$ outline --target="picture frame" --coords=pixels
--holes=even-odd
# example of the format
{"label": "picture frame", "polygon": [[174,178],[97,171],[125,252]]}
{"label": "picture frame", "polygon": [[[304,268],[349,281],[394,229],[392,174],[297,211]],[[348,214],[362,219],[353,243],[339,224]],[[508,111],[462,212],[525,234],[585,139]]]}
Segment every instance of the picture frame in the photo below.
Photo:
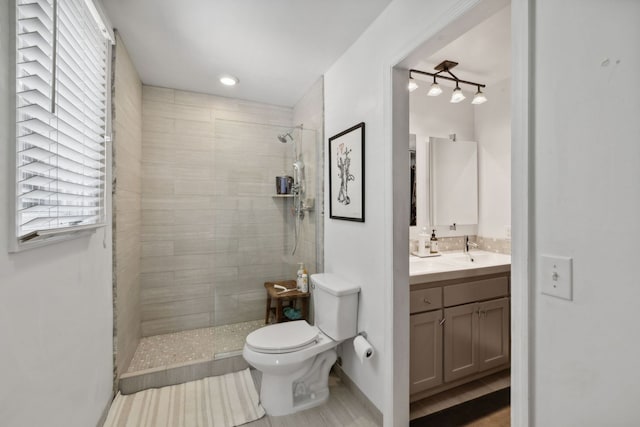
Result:
{"label": "picture frame", "polygon": [[365,122],[360,123],[329,138],[328,143],[329,147],[329,218],[359,222],[365,222],[365,165],[364,161],[365,145]]}

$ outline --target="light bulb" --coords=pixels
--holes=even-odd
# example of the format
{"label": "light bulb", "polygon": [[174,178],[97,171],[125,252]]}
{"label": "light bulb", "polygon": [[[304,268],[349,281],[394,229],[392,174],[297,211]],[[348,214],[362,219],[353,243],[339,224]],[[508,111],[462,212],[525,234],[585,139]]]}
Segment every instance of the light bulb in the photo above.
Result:
{"label": "light bulb", "polygon": [[475,94],[473,99],[471,103],[475,105],[479,105],[484,103],[488,100],[484,93],[478,87],[478,91]]}
{"label": "light bulb", "polygon": [[450,101],[452,103],[458,103],[462,101],[466,98],[459,87],[456,87],[453,92]]}
{"label": "light bulb", "polygon": [[239,80],[235,77],[228,75],[223,75],[225,76],[221,76],[220,79],[219,79],[222,84],[228,86],[233,86],[237,84]]}
{"label": "light bulb", "polygon": [[410,81],[408,85],[408,89],[411,93],[419,87],[417,83],[416,83],[414,79],[410,79]]}
{"label": "light bulb", "polygon": [[442,92],[442,90],[438,83],[434,82],[435,83],[432,83],[430,87],[427,95],[430,96],[437,96],[441,94]]}

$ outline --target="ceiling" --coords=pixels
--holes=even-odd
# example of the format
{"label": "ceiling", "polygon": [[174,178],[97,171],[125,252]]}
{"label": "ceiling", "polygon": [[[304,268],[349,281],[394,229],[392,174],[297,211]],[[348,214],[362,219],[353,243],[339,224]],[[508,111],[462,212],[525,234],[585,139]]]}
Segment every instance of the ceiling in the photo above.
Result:
{"label": "ceiling", "polygon": [[[434,73],[434,67],[445,59],[451,60],[460,63],[452,71],[459,79],[471,81],[482,84],[487,84],[487,92],[491,85],[510,77],[511,73],[511,40],[510,7],[505,7],[445,46],[425,60],[419,61],[411,68]],[[444,80],[439,80],[439,84],[450,85],[456,85],[452,83],[449,84]],[[414,74],[414,78],[431,80],[426,76],[420,77]],[[466,86],[461,86],[462,90],[470,88]]]}
{"label": "ceiling", "polygon": [[[102,0],[113,27],[118,30],[144,84],[174,88],[292,107],[322,74],[334,63],[387,6],[391,0],[168,0]],[[218,78],[224,74],[229,74],[239,78],[239,84],[233,87],[222,86]]]}

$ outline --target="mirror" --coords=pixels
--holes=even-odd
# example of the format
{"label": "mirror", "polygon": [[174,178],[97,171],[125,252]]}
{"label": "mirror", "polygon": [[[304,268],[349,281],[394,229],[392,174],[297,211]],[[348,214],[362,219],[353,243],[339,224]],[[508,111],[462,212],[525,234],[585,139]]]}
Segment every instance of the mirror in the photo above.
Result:
{"label": "mirror", "polygon": [[431,226],[478,225],[478,164],[477,143],[473,141],[453,141],[449,139],[429,137],[429,144],[429,214]]}
{"label": "mirror", "polygon": [[410,194],[411,202],[410,213],[410,227],[417,225],[417,194],[416,171],[416,134],[410,134],[409,152],[410,154]]}

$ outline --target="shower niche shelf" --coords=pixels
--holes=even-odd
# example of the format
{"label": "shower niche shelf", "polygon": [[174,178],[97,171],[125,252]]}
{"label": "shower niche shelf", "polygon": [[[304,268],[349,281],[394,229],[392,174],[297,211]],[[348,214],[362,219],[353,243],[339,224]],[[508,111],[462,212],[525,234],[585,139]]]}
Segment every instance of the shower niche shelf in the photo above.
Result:
{"label": "shower niche shelf", "polygon": [[272,195],[273,198],[292,198],[295,196],[292,194],[279,194],[275,195]]}

